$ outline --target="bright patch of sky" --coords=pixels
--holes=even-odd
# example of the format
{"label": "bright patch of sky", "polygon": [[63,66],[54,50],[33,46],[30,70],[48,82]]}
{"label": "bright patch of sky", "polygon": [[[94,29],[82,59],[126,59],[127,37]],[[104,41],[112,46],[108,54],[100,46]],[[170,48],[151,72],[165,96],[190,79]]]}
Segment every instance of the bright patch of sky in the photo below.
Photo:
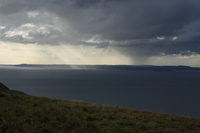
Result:
{"label": "bright patch of sky", "polygon": [[97,48],[93,46],[81,46],[61,45],[49,46],[49,45],[27,44],[9,43],[1,42],[0,45],[0,52],[2,56],[0,58],[0,62],[3,64],[17,64],[21,63],[36,64],[110,64],[114,65],[119,64],[131,64],[132,60],[130,58],[123,55],[117,51],[109,47],[105,49]]}
{"label": "bright patch of sky", "polygon": [[166,37],[157,37],[157,39],[162,40],[166,39],[164,38]]}

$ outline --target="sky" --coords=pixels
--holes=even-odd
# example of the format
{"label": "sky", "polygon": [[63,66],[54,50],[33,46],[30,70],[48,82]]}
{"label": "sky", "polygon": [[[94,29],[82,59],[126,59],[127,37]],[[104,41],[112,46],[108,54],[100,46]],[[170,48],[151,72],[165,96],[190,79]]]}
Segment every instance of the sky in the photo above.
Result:
{"label": "sky", "polygon": [[68,64],[123,65],[185,65],[189,66],[200,67],[200,0],[0,0],[0,64],[20,64],[24,63],[31,64]]}

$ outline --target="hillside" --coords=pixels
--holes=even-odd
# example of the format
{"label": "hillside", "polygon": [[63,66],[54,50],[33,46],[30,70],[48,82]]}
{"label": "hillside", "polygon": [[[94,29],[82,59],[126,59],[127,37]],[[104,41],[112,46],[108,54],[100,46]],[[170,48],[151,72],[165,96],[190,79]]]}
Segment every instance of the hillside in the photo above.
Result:
{"label": "hillside", "polygon": [[63,100],[45,98],[41,97],[36,97],[27,95],[21,92],[9,90],[4,84],[0,84],[0,133],[34,133],[38,132],[45,133],[99,133],[154,133],[200,133],[200,119],[190,118],[165,114],[135,110],[121,108],[119,107],[115,107],[100,105],[91,104],[82,102]]}

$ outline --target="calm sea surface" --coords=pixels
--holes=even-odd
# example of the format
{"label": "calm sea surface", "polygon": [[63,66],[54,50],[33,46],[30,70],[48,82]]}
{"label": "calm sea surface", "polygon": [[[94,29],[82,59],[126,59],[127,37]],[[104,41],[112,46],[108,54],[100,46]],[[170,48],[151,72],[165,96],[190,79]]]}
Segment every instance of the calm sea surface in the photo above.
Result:
{"label": "calm sea surface", "polygon": [[143,110],[153,111],[195,117],[200,118],[200,71],[187,71],[165,72],[126,70],[99,70],[77,69],[40,68],[4,67],[0,66],[0,81],[13,90],[18,90],[31,95],[62,99],[84,101],[92,103],[111,105]]}

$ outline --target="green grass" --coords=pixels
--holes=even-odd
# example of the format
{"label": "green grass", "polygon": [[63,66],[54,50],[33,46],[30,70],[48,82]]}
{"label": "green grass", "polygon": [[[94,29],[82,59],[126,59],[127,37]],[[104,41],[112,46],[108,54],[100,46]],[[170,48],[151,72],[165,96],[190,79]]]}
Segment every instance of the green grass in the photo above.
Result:
{"label": "green grass", "polygon": [[3,133],[200,133],[200,119],[190,118],[165,114],[143,111],[120,108],[121,107],[115,107],[100,105],[91,104],[82,102],[63,100],[52,99],[40,97],[29,96],[19,92],[15,92],[10,90],[0,90],[0,132]]}

